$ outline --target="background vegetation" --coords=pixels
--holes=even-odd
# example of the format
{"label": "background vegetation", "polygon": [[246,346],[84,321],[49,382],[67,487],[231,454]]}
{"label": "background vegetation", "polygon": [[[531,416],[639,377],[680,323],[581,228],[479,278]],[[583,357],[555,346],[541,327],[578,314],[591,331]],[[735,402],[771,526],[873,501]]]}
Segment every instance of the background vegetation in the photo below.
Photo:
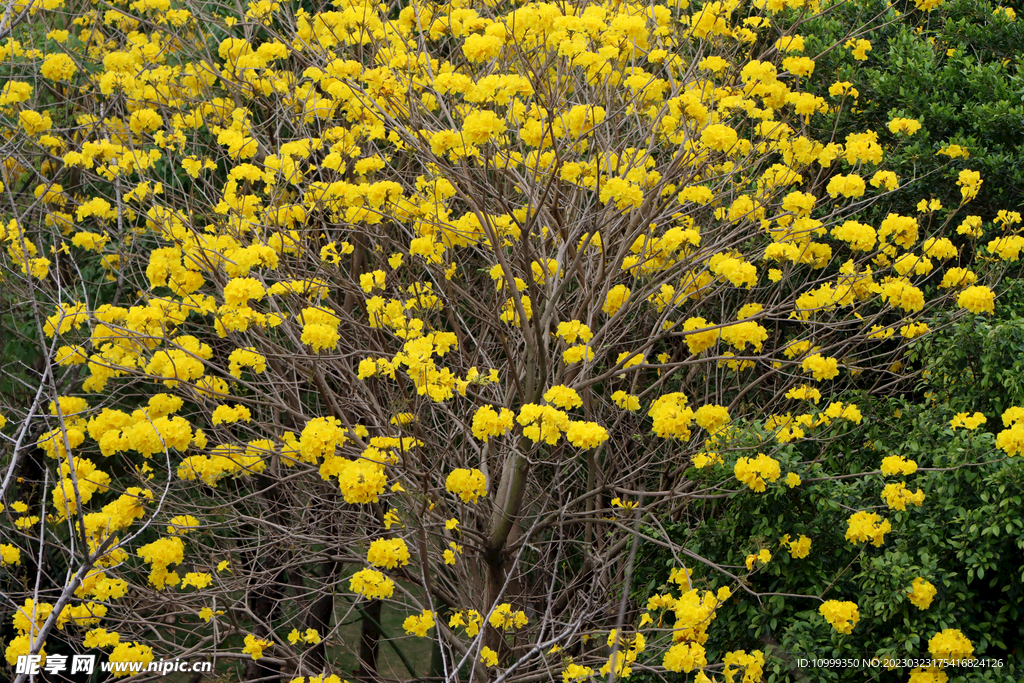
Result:
{"label": "background vegetation", "polygon": [[[108,4],[51,1],[7,6],[1,24],[3,163],[0,418],[2,644],[12,671],[18,654],[100,652],[103,659],[214,658],[221,680],[386,680],[408,676],[507,681],[615,679],[1006,681],[1021,678],[1022,475],[1005,412],[1023,404],[1024,326],[1018,247],[997,255],[999,242],[1016,245],[1021,210],[1024,34],[1011,4],[956,2],[493,4],[251,3],[243,7],[145,1]],[[995,667],[803,668],[799,659],[960,657],[932,640],[955,631]],[[846,538],[856,512],[877,513],[892,525],[879,546]],[[924,493],[924,504],[893,511],[880,496],[896,480]],[[743,463],[763,453],[781,469],[759,492]],[[395,581],[390,595],[373,596],[352,581],[359,570]],[[853,220],[878,232],[860,251],[834,230]],[[914,238],[881,235],[892,213],[917,220]],[[857,608],[851,632],[821,610],[832,599]],[[890,455],[917,462],[917,473],[897,478],[879,470]],[[899,187],[831,183],[892,170]],[[939,286],[954,268],[969,269],[983,291],[961,298],[970,281]],[[916,578],[937,591],[925,610],[907,597]],[[963,194],[965,169],[981,172],[976,198]],[[802,35],[805,49],[781,53],[777,39]],[[957,230],[967,214],[980,217],[977,234]],[[855,136],[876,132],[882,158]],[[806,558],[781,541],[810,538]],[[900,117],[921,123],[911,134],[889,124]],[[988,420],[970,428],[954,424],[978,411]],[[928,254],[944,237],[956,255]],[[397,542],[382,560],[372,542]],[[434,610],[431,629],[414,617]]]}

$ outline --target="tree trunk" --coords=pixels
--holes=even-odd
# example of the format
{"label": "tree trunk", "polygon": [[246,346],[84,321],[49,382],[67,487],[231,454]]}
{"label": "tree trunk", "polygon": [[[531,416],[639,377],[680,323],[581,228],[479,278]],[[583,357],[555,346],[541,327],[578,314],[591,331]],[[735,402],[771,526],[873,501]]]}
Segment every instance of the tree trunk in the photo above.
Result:
{"label": "tree trunk", "polygon": [[360,666],[355,675],[355,679],[368,683],[379,680],[377,659],[378,661],[379,645],[381,634],[381,627],[380,623],[383,603],[379,600],[372,600],[362,608],[361,633],[359,660]]}

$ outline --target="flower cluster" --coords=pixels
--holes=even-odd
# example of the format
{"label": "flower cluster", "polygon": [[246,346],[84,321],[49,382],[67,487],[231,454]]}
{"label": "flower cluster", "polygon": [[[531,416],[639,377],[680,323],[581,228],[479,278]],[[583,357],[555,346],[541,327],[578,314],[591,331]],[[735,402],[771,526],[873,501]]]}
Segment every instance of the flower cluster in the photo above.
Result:
{"label": "flower cluster", "polygon": [[363,569],[354,573],[349,582],[349,590],[364,596],[369,599],[383,599],[392,597],[395,586],[394,582],[382,573],[372,569]]}
{"label": "flower cluster", "polygon": [[595,448],[608,440],[609,436],[607,430],[599,424],[593,422],[571,421],[566,432],[566,438],[574,447],[585,449]]}
{"label": "flower cluster", "polygon": [[819,606],[819,612],[832,627],[840,633],[846,634],[850,634],[860,619],[858,607],[855,603],[847,601],[828,600]]}
{"label": "flower cluster", "polygon": [[566,413],[550,406],[534,404],[525,404],[520,409],[517,422],[524,427],[523,435],[535,442],[543,441],[549,445],[555,445],[564,431],[568,429],[571,421]]}
{"label": "flower cluster", "polygon": [[920,577],[914,579],[910,590],[907,593],[908,598],[912,604],[922,610],[928,609],[937,593],[936,587],[931,583]]}
{"label": "flower cluster", "polygon": [[569,387],[562,385],[552,387],[544,393],[543,397],[545,401],[561,409],[566,410],[582,406],[582,400],[576,391]]}
{"label": "flower cluster", "polygon": [[151,572],[149,576],[149,583],[159,590],[163,589],[166,585],[176,585],[180,579],[176,573],[167,571],[169,565],[181,563],[184,558],[184,543],[179,536],[163,538],[139,548],[138,555],[151,565]]}
{"label": "flower cluster", "polygon": [[1008,428],[1000,431],[996,438],[996,446],[1011,456],[1024,453],[1024,408],[1014,406],[1005,410],[1002,416],[1003,425]]}
{"label": "flower cluster", "polygon": [[525,613],[520,610],[513,610],[510,604],[506,603],[497,606],[488,617],[488,621],[494,628],[504,630],[521,628],[528,623],[528,619]]}
{"label": "flower cluster", "polygon": [[400,538],[392,539],[385,539],[381,538],[373,540],[367,554],[367,561],[374,566],[387,569],[393,569],[399,566],[408,566],[410,559],[410,552],[404,540]]}
{"label": "flower cluster", "polygon": [[435,618],[435,614],[429,610],[423,610],[421,614],[408,616],[403,623],[403,628],[406,633],[420,637],[427,637],[427,632],[436,625]]}
{"label": "flower cluster", "polygon": [[514,413],[506,408],[501,408],[497,411],[489,405],[479,407],[474,415],[472,423],[473,436],[487,443],[491,437],[500,436],[511,430],[513,426]]}
{"label": "flower cluster", "polygon": [[803,371],[812,375],[815,380],[821,381],[835,378],[839,373],[837,359],[823,356],[819,354],[815,354],[804,359],[801,366]]}
{"label": "flower cluster", "polygon": [[762,453],[758,453],[755,458],[749,458],[743,457],[739,458],[734,467],[734,473],[737,479],[755,492],[764,492],[766,488],[766,482],[773,483],[781,477],[781,469],[778,461]]}
{"label": "flower cluster", "polygon": [[[102,401],[56,396],[42,430],[25,420],[52,478],[47,500],[11,503],[13,528],[26,533],[41,522],[83,532],[84,553],[110,543],[56,625],[95,626],[110,601],[127,595],[134,551],[157,591],[180,585],[189,613],[210,622],[217,613],[200,603],[232,576],[182,569],[186,548],[225,542],[214,528],[254,529],[266,498],[244,490],[273,480],[267,542],[301,553],[308,533],[289,534],[281,519],[341,529],[345,562],[368,564],[348,578],[348,591],[373,601],[395,597],[396,582],[383,573],[409,566],[412,554],[401,537],[354,541],[353,531],[380,524],[389,535],[425,533],[423,576],[465,589],[482,610],[471,574],[486,560],[530,563],[534,545],[508,535],[522,516],[588,530],[557,542],[620,548],[625,517],[660,518],[679,486],[630,493],[649,476],[688,477],[687,462],[702,470],[687,486],[728,477],[727,462],[741,487],[763,493],[789,469],[777,500],[803,500],[826,479],[805,452],[864,420],[858,405],[820,401],[881,368],[895,380],[905,375],[907,341],[925,335],[945,308],[993,315],[997,282],[986,261],[1018,262],[1024,247],[1016,211],[948,219],[990,187],[977,171],[955,167],[960,202],[918,196],[918,214],[874,220],[859,208],[901,187],[896,171],[881,167],[913,135],[914,151],[937,135],[908,112],[878,130],[855,130],[837,117],[860,100],[853,82],[819,83],[818,37],[791,32],[821,11],[819,0],[716,0],[698,3],[406,3],[394,10],[361,0],[292,8],[271,0],[218,8],[138,0],[62,21],[43,37],[36,22],[10,26],[0,57],[11,76],[0,88],[4,141],[0,271],[45,307],[40,328],[62,377]],[[652,597],[649,609],[673,610],[665,669],[687,673],[707,667],[708,628],[731,589],[701,590],[705,580],[677,568],[668,577],[676,593]],[[563,670],[563,681],[627,675],[646,645],[643,617],[634,634],[610,633],[611,657],[584,649]],[[467,635],[537,626],[506,602],[484,617],[472,610],[449,617]],[[847,540],[881,546],[892,525],[877,514],[859,511],[848,520]],[[7,658],[28,652],[30,633],[54,607],[34,602],[28,616],[18,611]],[[760,680],[764,653],[733,651],[720,662],[726,679]],[[116,649],[111,661],[149,661],[152,651],[95,628],[84,642]],[[1009,456],[1024,452],[1024,409],[1010,408],[995,444]],[[858,623],[857,605],[829,600],[820,613],[842,634]],[[136,542],[133,527],[154,507],[170,518],[165,537]],[[891,510],[922,504],[925,494],[896,481],[880,494]],[[196,514],[167,513],[136,480],[147,480]],[[243,652],[259,660],[280,623],[246,636]],[[438,616],[427,609],[404,620],[405,632],[425,637]],[[832,59],[866,61],[873,44],[855,37]],[[21,545],[0,544],[3,571],[24,571]],[[913,475],[917,464],[891,455],[880,466],[885,476]],[[750,540],[749,572],[773,560],[763,540]],[[810,557],[810,537],[779,540],[794,560]],[[919,578],[907,595],[924,610],[936,589]],[[977,430],[986,416],[957,413],[950,428]],[[554,579],[578,586],[572,551]],[[933,651],[964,652],[963,644],[944,631]],[[583,631],[609,630],[598,602]],[[462,445],[481,469],[453,469]],[[311,508],[281,506],[292,486]],[[645,444],[641,400],[659,444]],[[63,11],[63,0],[46,0],[30,13]],[[938,154],[964,160],[968,150],[948,143]],[[292,644],[319,642],[319,634],[295,630]],[[481,648],[482,663],[496,667],[500,650]],[[81,295],[66,280],[70,272],[87,276]],[[501,500],[468,509],[487,495],[490,482]],[[221,523],[236,505],[245,525]],[[934,11],[942,0],[914,0],[919,9]]]}
{"label": "flower cluster", "polygon": [[902,456],[892,455],[884,458],[881,465],[881,471],[884,475],[891,476],[899,475],[908,476],[916,472],[918,468],[916,461],[908,460]]}
{"label": "flower cluster", "polygon": [[[151,647],[135,642],[126,642],[117,644],[107,657],[108,661],[112,663],[121,663],[122,667],[112,667],[114,677],[121,677],[131,675],[132,671],[140,669],[132,669],[131,664],[141,665],[141,669],[145,670],[154,659],[154,654]],[[252,637],[247,635],[247,639]],[[254,659],[259,658],[254,655]]]}
{"label": "flower cluster", "polygon": [[975,412],[972,416],[965,413],[957,413],[950,422],[950,426],[953,431],[959,428],[964,428],[969,430],[973,430],[987,422],[986,416],[980,412]]}
{"label": "flower cluster", "polygon": [[743,678],[741,679],[744,683],[748,681],[753,682],[763,680],[765,660],[764,653],[758,650],[754,650],[749,654],[741,650],[726,653],[723,659],[724,666],[723,673],[727,680],[733,680],[742,669]]}
{"label": "flower cluster", "polygon": [[653,422],[652,430],[658,437],[686,439],[690,437],[691,432],[689,428],[694,418],[694,412],[687,407],[688,399],[682,392],[674,392],[660,397],[654,402],[648,412]]}
{"label": "flower cluster", "polygon": [[888,483],[883,489],[881,496],[883,500],[890,509],[901,511],[905,510],[907,505],[910,504],[920,507],[923,503],[925,498],[923,491],[919,488],[915,492],[911,492],[903,482]]}
{"label": "flower cluster", "polygon": [[994,314],[994,292],[986,286],[971,286],[963,290],[959,295],[957,299],[957,305],[962,308],[976,314],[985,313]]}
{"label": "flower cluster", "polygon": [[618,390],[612,394],[611,398],[615,405],[624,410],[635,411],[640,409],[639,397],[635,395],[630,394],[623,390]]}
{"label": "flower cluster", "polygon": [[242,652],[250,655],[253,660],[257,660],[262,658],[264,650],[272,647],[272,642],[267,640],[258,638],[252,634],[247,634],[244,639],[244,645]]}
{"label": "flower cluster", "polygon": [[856,513],[849,518],[846,539],[853,544],[865,542],[870,540],[876,547],[880,547],[884,541],[884,535],[891,531],[892,527],[888,520],[884,520],[878,514],[862,511]]}
{"label": "flower cluster", "polygon": [[945,629],[931,637],[928,644],[929,653],[936,659],[956,660],[964,660],[973,658],[974,648],[969,639],[958,629]]}
{"label": "flower cluster", "polygon": [[663,661],[663,665],[668,671],[689,673],[695,669],[702,669],[707,665],[706,650],[701,644],[693,642],[684,642],[673,645],[665,654]]}
{"label": "flower cluster", "polygon": [[474,503],[487,494],[487,486],[486,479],[480,470],[459,468],[452,471],[448,476],[446,482],[446,487],[449,492],[455,494],[465,503]]}
{"label": "flower cluster", "polygon": [[745,562],[748,571],[752,571],[757,565],[765,565],[773,559],[770,551],[766,549],[761,549],[758,553],[747,555]]}
{"label": "flower cluster", "polygon": [[796,559],[801,559],[806,558],[809,554],[812,542],[812,539],[802,534],[795,540],[791,540],[788,533],[779,541],[781,545],[789,550],[791,556]]}

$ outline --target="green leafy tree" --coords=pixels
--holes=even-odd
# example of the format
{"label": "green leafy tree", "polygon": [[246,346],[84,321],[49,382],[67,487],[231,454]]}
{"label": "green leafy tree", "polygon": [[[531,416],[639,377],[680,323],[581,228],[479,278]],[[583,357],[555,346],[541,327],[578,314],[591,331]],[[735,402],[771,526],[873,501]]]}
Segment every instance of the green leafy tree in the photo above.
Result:
{"label": "green leafy tree", "polygon": [[[879,514],[878,463],[847,455],[852,435],[876,425],[868,398],[913,386],[913,345],[951,319],[994,314],[997,283],[1024,243],[1009,213],[989,239],[965,215],[988,182],[970,166],[956,171],[957,200],[919,216],[884,210],[901,184],[874,130],[837,130],[850,94],[844,85],[819,96],[815,60],[793,43],[838,8],[803,2],[529,5],[412,4],[396,10],[356,0],[312,8],[262,0],[241,7],[139,0],[110,9],[56,2],[10,9],[1,57],[10,76],[0,93],[4,131],[2,255],[8,289],[34,327],[40,365],[18,368],[25,392],[4,405],[0,454],[7,663],[21,656],[103,650],[110,662],[145,668],[156,659],[210,653],[220,672],[244,680],[330,681],[349,674],[379,679],[382,639],[403,652],[408,637],[431,643],[434,677],[528,682],[560,675],[564,681],[675,673],[755,680],[787,663],[791,647],[712,627],[742,617],[755,634],[766,633],[751,600],[777,606],[770,628],[825,639],[877,629],[880,655],[905,633],[880,599],[863,602],[841,553],[884,564],[927,493],[887,488],[888,506],[913,510]],[[791,553],[814,553],[814,573],[781,586],[760,584],[778,568],[776,537],[789,532],[784,514],[745,526],[753,508],[798,504],[807,515],[786,542]],[[926,611],[906,627],[922,634],[917,654],[960,660],[991,647],[963,623],[932,623]],[[990,449],[964,462],[985,475],[1019,451],[1024,423],[1013,411]],[[879,596],[905,584],[920,560],[903,549],[906,569],[869,575]],[[850,25],[863,36],[901,19],[896,8]],[[650,544],[673,562],[667,578],[650,570]],[[383,628],[383,606],[403,614],[402,635]],[[353,618],[362,624],[358,645],[341,634]],[[360,659],[355,673],[340,666],[345,649]],[[921,132],[904,120],[900,146]]]}

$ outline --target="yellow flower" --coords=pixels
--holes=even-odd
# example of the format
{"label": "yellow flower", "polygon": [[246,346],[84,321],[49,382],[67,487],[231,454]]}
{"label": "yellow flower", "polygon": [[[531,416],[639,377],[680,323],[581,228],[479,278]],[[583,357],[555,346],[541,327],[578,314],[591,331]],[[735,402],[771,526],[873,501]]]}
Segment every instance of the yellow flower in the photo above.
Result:
{"label": "yellow flower", "polygon": [[480,661],[487,667],[495,667],[498,663],[498,657],[496,652],[489,647],[484,646],[481,651]]}
{"label": "yellow flower", "polygon": [[957,413],[950,422],[950,426],[953,431],[959,428],[964,428],[969,430],[973,430],[987,422],[987,417],[982,413],[976,411],[972,417],[965,413]]}
{"label": "yellow flower", "polygon": [[496,411],[488,404],[477,409],[472,422],[472,431],[474,436],[486,443],[492,437],[503,435],[512,429],[514,416],[511,410],[504,408],[500,408],[500,412]]}
{"label": "yellow flower", "polygon": [[578,448],[587,449],[593,448],[605,442],[609,437],[607,430],[603,427],[593,422],[570,421],[566,433],[566,438],[572,445]]}
{"label": "yellow flower", "polygon": [[811,374],[815,380],[821,381],[831,379],[839,375],[838,364],[836,359],[823,356],[819,354],[815,354],[804,359],[801,366],[803,371]]}
{"label": "yellow flower", "polygon": [[[108,661],[112,663],[117,662],[126,663],[133,662],[137,662],[141,663],[141,670],[145,670],[154,657],[152,649],[148,646],[134,642],[126,643],[119,643],[108,656]],[[112,668],[114,677],[119,677],[131,675],[132,669],[127,666]]]}
{"label": "yellow flower", "polygon": [[301,337],[302,343],[310,346],[314,352],[318,353],[324,350],[336,348],[340,338],[336,327],[322,323],[312,323],[304,326]]}
{"label": "yellow flower", "polygon": [[371,272],[360,274],[360,285],[364,292],[370,293],[375,289],[383,289],[385,285],[385,273],[381,270],[375,270]]}
{"label": "yellow flower", "polygon": [[586,345],[577,345],[566,349],[563,353],[563,359],[565,363],[570,365],[585,360],[590,361],[594,359],[594,351]]}
{"label": "yellow flower", "polygon": [[772,557],[770,551],[763,549],[756,554],[751,554],[746,557],[746,566],[748,570],[753,570],[755,565],[758,564],[764,565],[771,561]]}
{"label": "yellow flower", "polygon": [[884,535],[892,530],[889,521],[882,519],[878,514],[862,511],[856,513],[849,518],[846,538],[850,543],[855,544],[870,540],[876,547],[880,547],[884,541]]}
{"label": "yellow flower", "polygon": [[0,544],[0,566],[7,566],[20,564],[20,550],[15,546],[8,544]]}
{"label": "yellow flower", "polygon": [[389,598],[393,595],[395,584],[381,572],[367,568],[356,572],[349,580],[349,590],[371,599],[380,599]]}
{"label": "yellow flower", "polygon": [[959,158],[968,158],[970,155],[969,151],[959,145],[951,144],[940,149],[935,155],[947,155],[950,159]]}
{"label": "yellow flower", "polygon": [[188,572],[185,576],[181,583],[182,588],[192,586],[198,589],[204,588],[212,582],[212,578],[210,574],[203,572]]}
{"label": "yellow flower", "polygon": [[878,171],[872,176],[870,183],[873,187],[880,188],[884,186],[886,189],[891,191],[897,189],[899,186],[899,181],[898,177],[894,172],[886,170]]}
{"label": "yellow flower", "polygon": [[695,669],[703,669],[707,664],[705,648],[700,643],[692,642],[683,642],[674,645],[664,654],[663,665],[668,671],[689,673]]}
{"label": "yellow flower", "polygon": [[372,541],[367,555],[367,561],[374,566],[389,569],[393,569],[399,566],[408,566],[410,559],[410,553],[404,540],[399,538],[395,539],[386,539],[380,538]]}
{"label": "yellow flower", "polygon": [[704,128],[701,132],[701,143],[708,148],[719,151],[727,152],[735,146],[738,140],[738,136],[735,130],[727,125],[719,124],[713,124]]}
{"label": "yellow flower", "polygon": [[56,81],[64,81],[69,80],[77,73],[78,69],[73,60],[67,54],[57,53],[46,58],[40,68],[40,73],[49,80]]}
{"label": "yellow flower", "polygon": [[620,408],[624,410],[635,411],[640,409],[639,397],[629,394],[623,390],[618,390],[611,395],[612,401]]}
{"label": "yellow flower", "polygon": [[619,211],[624,211],[631,207],[638,208],[642,205],[644,196],[643,192],[640,186],[623,178],[614,177],[607,180],[602,184],[599,195],[600,201],[605,204],[614,201]]}
{"label": "yellow flower", "polygon": [[250,634],[245,636],[244,643],[243,653],[248,654],[255,660],[261,659],[264,650],[272,646],[272,642],[265,640],[256,638],[256,636]]}
{"label": "yellow flower", "polygon": [[421,614],[408,616],[403,623],[403,627],[406,633],[420,637],[426,637],[429,630],[435,626],[435,616],[433,612],[429,610],[423,610]]}
{"label": "yellow flower", "polygon": [[[575,663],[569,663],[562,672],[562,679],[563,683],[571,683],[591,678],[594,673],[592,668],[583,666]],[[548,653],[557,652],[554,648],[558,648],[557,643]]]}
{"label": "yellow flower", "polygon": [[448,476],[446,482],[446,487],[449,492],[458,495],[461,500],[466,503],[475,503],[481,497],[487,495],[487,484],[483,473],[477,469],[464,469],[460,468],[452,471]]}
{"label": "yellow flower", "polygon": [[945,629],[929,639],[929,653],[936,659],[956,660],[973,659],[974,648],[970,640],[966,638],[959,629]]}
{"label": "yellow flower", "polygon": [[1011,23],[1015,22],[1017,15],[1013,8],[1009,7],[998,7],[993,10],[993,16],[1002,18]]}
{"label": "yellow flower", "polygon": [[505,121],[497,116],[493,111],[485,110],[474,110],[465,117],[463,124],[463,136],[468,143],[475,145],[483,144],[491,140],[491,138],[502,133],[506,130]]}
{"label": "yellow flower", "polygon": [[504,44],[504,40],[500,37],[495,35],[489,35],[471,34],[466,38],[462,49],[464,54],[471,63],[486,61],[493,59],[499,55]]}
{"label": "yellow flower", "polygon": [[865,39],[850,39],[843,46],[851,49],[851,53],[856,60],[863,61],[867,59],[867,52],[872,50],[871,42]]}
{"label": "yellow flower", "polygon": [[383,521],[386,530],[390,530],[391,527],[397,524],[400,526],[405,526],[401,525],[398,514],[394,509],[386,511]]}
{"label": "yellow flower", "polygon": [[853,87],[853,84],[847,81],[833,83],[828,90],[831,97],[839,97],[847,95],[851,96],[855,100],[859,98],[859,91]]}
{"label": "yellow flower", "polygon": [[862,196],[865,191],[865,183],[862,177],[856,174],[850,174],[848,175],[838,175],[833,177],[829,182],[826,188],[827,193],[834,198],[840,195],[847,197],[854,198]]}
{"label": "yellow flower", "polygon": [[738,480],[746,485],[755,492],[764,492],[766,488],[766,482],[776,482],[781,475],[780,467],[778,461],[760,452],[756,458],[740,457],[734,467],[734,474]]}
{"label": "yellow flower", "polygon": [[799,52],[805,50],[805,42],[803,37],[799,35],[787,35],[775,41],[774,47],[779,50],[785,52]]}
{"label": "yellow flower", "polygon": [[915,119],[901,118],[895,118],[889,121],[888,126],[889,130],[893,133],[905,133],[909,136],[917,132],[922,127],[919,121]]}
{"label": "yellow flower", "polygon": [[888,483],[883,489],[881,496],[890,509],[899,510],[905,510],[908,503],[917,506],[922,506],[925,497],[920,487],[912,494],[903,482]]}
{"label": "yellow flower", "polygon": [[968,169],[964,169],[959,172],[957,184],[961,187],[961,191],[963,202],[968,202],[976,198],[983,182],[979,172]]}
{"label": "yellow flower", "polygon": [[787,533],[780,541],[781,545],[789,550],[792,557],[796,559],[802,559],[808,556],[812,542],[810,538],[802,534],[795,540],[790,540],[790,537]]}
{"label": "yellow flower", "polygon": [[506,603],[497,606],[488,618],[488,622],[495,628],[505,630],[517,628],[521,628],[528,623],[528,619],[523,611],[513,610],[510,604]]}
{"label": "yellow flower", "polygon": [[898,475],[909,475],[915,473],[918,467],[916,462],[912,460],[907,460],[901,456],[892,455],[883,459],[881,466],[882,473],[889,476]]}
{"label": "yellow flower", "polygon": [[818,611],[833,628],[838,632],[844,634],[850,634],[859,620],[859,610],[855,603],[847,601],[828,600],[821,605]]}
{"label": "yellow flower", "polygon": [[976,314],[987,313],[991,314],[994,313],[994,292],[986,286],[972,286],[961,292],[957,300],[957,305],[961,308]]}
{"label": "yellow flower", "polygon": [[233,406],[223,405],[218,406],[213,412],[211,418],[212,425],[225,424],[229,424],[241,421],[244,422],[249,422],[251,418],[251,414],[248,408],[241,405],[237,404]]}
{"label": "yellow flower", "polygon": [[576,391],[569,387],[562,385],[552,386],[543,396],[544,400],[557,407],[566,410],[573,408],[582,406],[582,400]]}
{"label": "yellow flower", "polygon": [[698,408],[694,415],[695,420],[697,424],[708,432],[713,434],[729,423],[731,419],[727,408],[724,406],[713,405],[709,404]]}
{"label": "yellow flower", "polygon": [[572,321],[564,321],[559,323],[557,329],[556,334],[563,339],[569,344],[576,344],[578,339],[585,344],[594,336],[589,327],[578,320]]}
{"label": "yellow flower", "polygon": [[920,577],[918,577],[913,580],[912,586],[907,595],[910,602],[921,610],[927,610],[938,591],[934,585]]}
{"label": "yellow flower", "polygon": [[799,76],[810,76],[813,72],[815,65],[814,60],[807,57],[788,57],[782,60],[783,68],[793,74]]}

